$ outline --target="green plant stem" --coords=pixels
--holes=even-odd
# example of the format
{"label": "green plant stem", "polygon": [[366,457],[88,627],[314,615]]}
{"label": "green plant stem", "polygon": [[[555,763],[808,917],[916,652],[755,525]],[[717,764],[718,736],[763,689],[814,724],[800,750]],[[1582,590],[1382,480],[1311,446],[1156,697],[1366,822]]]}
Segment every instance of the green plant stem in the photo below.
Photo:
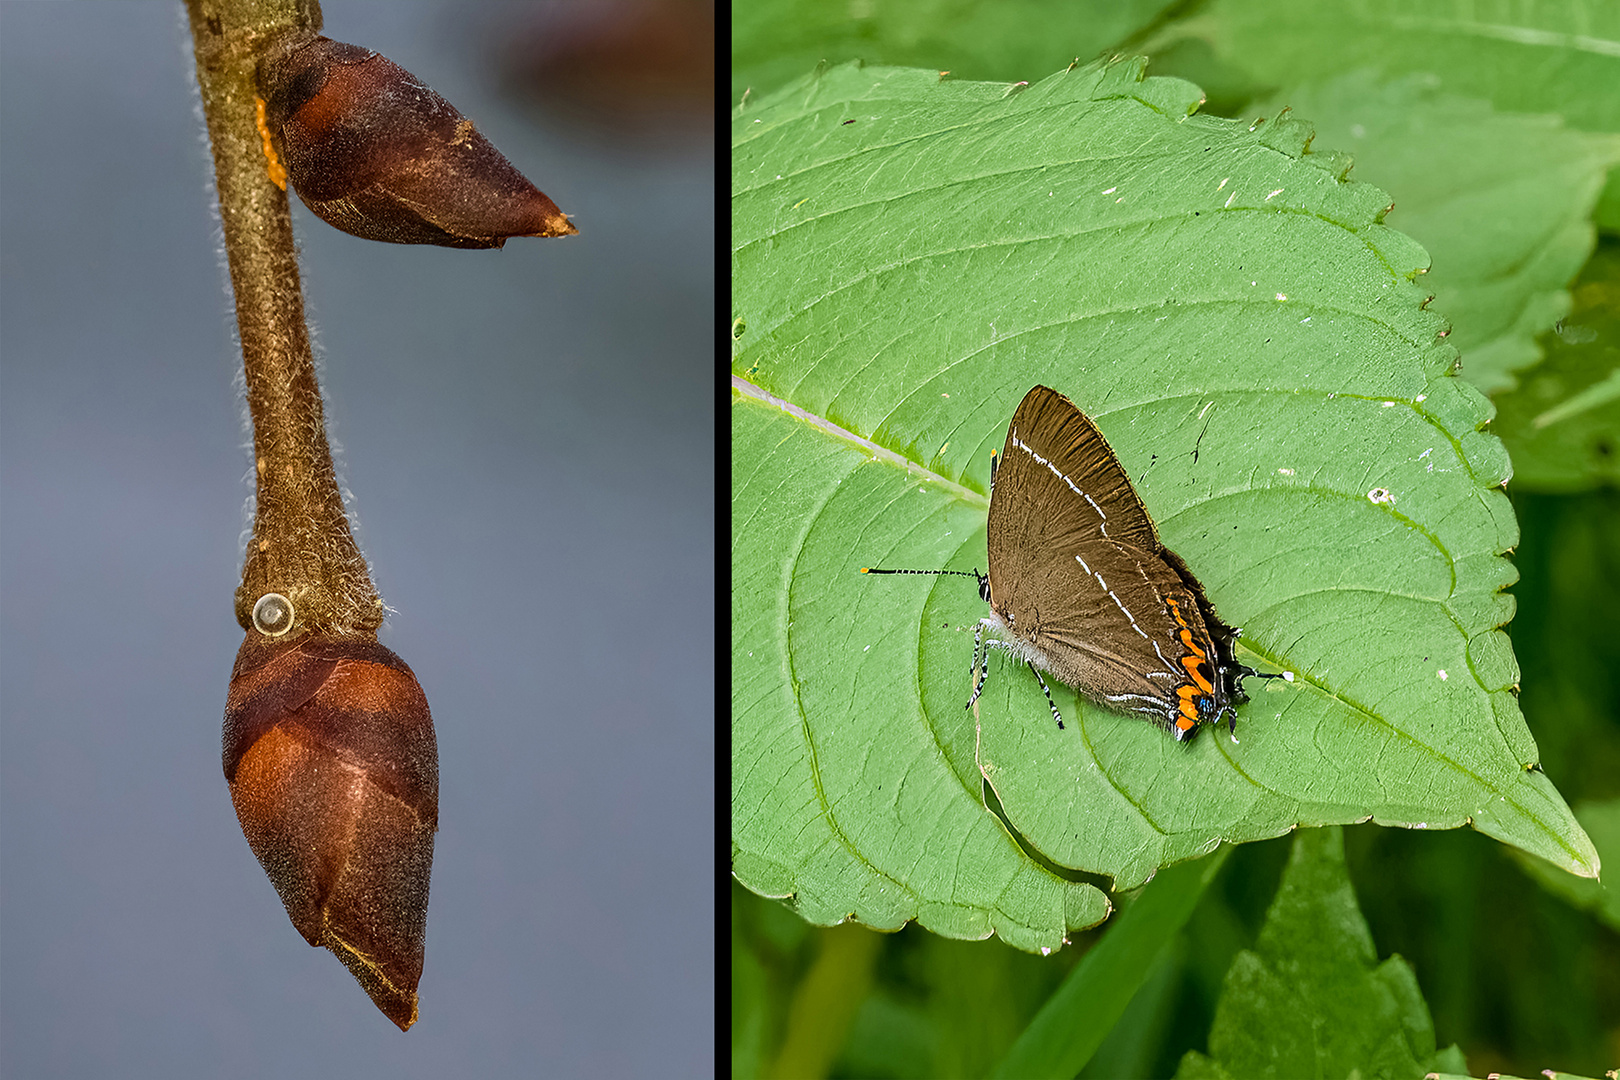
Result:
{"label": "green plant stem", "polygon": [[1086,1064],[1123,1012],[1150,971],[1156,958],[1186,923],[1201,896],[1232,850],[1224,845],[1207,857],[1161,870],[1088,953],[1022,1033],[992,1075],[999,1077],[1073,1077]]}
{"label": "green plant stem", "polygon": [[818,931],[821,952],[795,991],[781,1048],[766,1075],[779,1079],[826,1077],[837,1055],[846,1044],[860,1003],[867,998],[873,978],[873,968],[885,937],[860,925],[847,924]]}
{"label": "green plant stem", "polygon": [[250,630],[253,604],[268,591],[290,598],[298,615],[294,631],[373,640],[384,610],[350,530],[333,467],[303,307],[287,195],[270,178],[256,115],[255,66],[269,40],[290,30],[321,28],[318,0],[187,0],[201,94],[214,159],[221,218],[236,308],[254,437],[257,490],[255,523],[234,605],[239,624]]}

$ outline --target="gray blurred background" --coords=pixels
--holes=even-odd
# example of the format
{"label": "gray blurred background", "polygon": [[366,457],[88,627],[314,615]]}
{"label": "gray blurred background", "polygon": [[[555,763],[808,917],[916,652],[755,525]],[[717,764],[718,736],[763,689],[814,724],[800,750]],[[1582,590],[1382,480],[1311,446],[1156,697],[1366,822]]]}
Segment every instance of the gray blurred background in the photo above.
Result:
{"label": "gray blurred background", "polygon": [[[375,582],[395,610],[380,637],[413,667],[431,703],[441,754],[441,800],[419,1024],[399,1033],[330,953],[304,944],[239,831],[220,768],[220,728],[229,672],[243,634],[232,617],[251,485],[240,364],[183,10],[178,3],[0,3],[0,1070],[7,1078],[711,1076],[714,1065],[714,115],[561,123],[503,88],[523,83],[523,45],[561,8],[453,4],[326,1],[326,34],[381,51],[448,97],[581,228],[578,238],[512,241],[499,252],[368,243],[334,231],[292,203],[332,433]],[[552,66],[590,101],[591,63]]]}

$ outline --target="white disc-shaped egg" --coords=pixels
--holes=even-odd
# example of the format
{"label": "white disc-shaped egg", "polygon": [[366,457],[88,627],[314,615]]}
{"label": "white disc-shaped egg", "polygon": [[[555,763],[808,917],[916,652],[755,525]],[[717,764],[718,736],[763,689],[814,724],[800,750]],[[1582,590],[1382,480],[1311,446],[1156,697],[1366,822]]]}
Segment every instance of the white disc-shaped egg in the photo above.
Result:
{"label": "white disc-shaped egg", "polygon": [[264,594],[256,603],[252,612],[252,623],[259,632],[271,637],[278,637],[288,632],[294,624],[295,618],[294,606],[288,598],[278,593]]}

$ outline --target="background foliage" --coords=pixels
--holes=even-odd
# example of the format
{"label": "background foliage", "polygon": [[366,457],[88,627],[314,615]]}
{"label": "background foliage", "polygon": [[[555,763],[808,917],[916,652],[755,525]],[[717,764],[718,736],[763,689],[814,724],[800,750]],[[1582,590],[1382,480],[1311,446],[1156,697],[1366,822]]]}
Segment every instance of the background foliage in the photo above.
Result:
{"label": "background foliage", "polygon": [[[964,2],[823,4],[797,0],[750,5],[734,26],[734,90],[753,104],[821,61],[913,64],[965,78],[1036,82],[1079,56],[1143,53],[1153,74],[1189,78],[1208,95],[1202,113],[1276,121],[1285,106],[1317,130],[1312,151],[1354,155],[1353,179],[1379,185],[1396,203],[1386,222],[1423,243],[1434,263],[1418,284],[1452,325],[1464,375],[1490,396],[1514,475],[1508,489],[1518,521],[1516,616],[1508,628],[1521,674],[1519,699],[1543,764],[1610,865],[1620,865],[1615,826],[1620,787],[1620,651],[1604,630],[1620,597],[1620,499],[1614,488],[1620,439],[1620,340],[1615,319],[1620,242],[1593,229],[1620,225],[1610,168],[1620,156],[1620,15],[1599,4],[1385,4],[977,5]],[[1556,1068],[1595,1075],[1620,1060],[1620,952],[1614,893],[1468,831],[1416,832],[1367,825],[1345,829],[1346,865],[1378,959],[1398,952],[1415,972],[1438,1044],[1459,1043],[1472,1074]],[[1028,1047],[1014,1043],[1093,944],[1128,927],[1132,895],[1114,895],[1124,912],[1050,957],[927,934],[915,926],[881,939],[858,925],[815,931],[785,909],[733,886],[733,1044],[737,1075],[982,1075]],[[1239,846],[1151,965],[1116,991],[1129,1002],[1090,1055],[1084,1075],[1171,1075],[1190,1049],[1222,1059],[1216,1019],[1235,956],[1263,945],[1290,839]],[[846,421],[863,402],[840,402]]]}

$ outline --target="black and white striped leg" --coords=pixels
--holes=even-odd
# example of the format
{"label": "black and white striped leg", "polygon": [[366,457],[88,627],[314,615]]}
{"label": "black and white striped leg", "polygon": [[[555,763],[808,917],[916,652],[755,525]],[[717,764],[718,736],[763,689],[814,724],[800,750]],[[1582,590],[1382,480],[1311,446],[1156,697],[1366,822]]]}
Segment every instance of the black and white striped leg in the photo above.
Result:
{"label": "black and white striped leg", "polygon": [[981,693],[987,677],[988,667],[989,644],[983,642],[984,627],[982,622],[976,625],[973,664],[970,670],[970,679],[976,679],[974,690],[965,708],[971,710]]}
{"label": "black and white striped leg", "polygon": [[[973,667],[970,675],[977,675],[977,682],[966,708],[971,709],[978,699],[987,680],[989,655],[993,648],[1002,648],[1011,651],[1007,643],[992,638],[987,640],[983,637],[984,626],[982,622],[976,627]],[[1050,709],[1059,729],[1064,730],[1063,719],[1040,672],[1033,663],[1026,661],[1047,699]]]}
{"label": "black and white striped leg", "polygon": [[1060,713],[1053,700],[1048,687],[1040,673],[1033,663],[1026,661],[1031,671],[1035,676],[1047,698],[1053,716],[1060,730],[1064,730],[1064,724]]}

